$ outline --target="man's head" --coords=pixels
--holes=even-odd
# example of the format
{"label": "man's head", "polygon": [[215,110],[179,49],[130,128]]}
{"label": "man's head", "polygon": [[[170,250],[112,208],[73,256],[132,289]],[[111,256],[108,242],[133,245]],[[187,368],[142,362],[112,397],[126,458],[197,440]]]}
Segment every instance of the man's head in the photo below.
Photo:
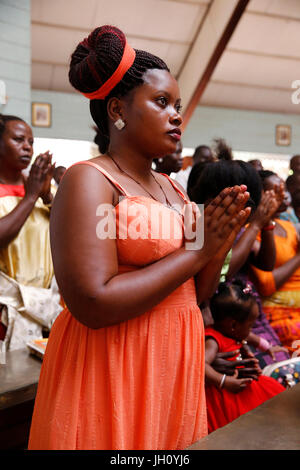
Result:
{"label": "man's head", "polygon": [[193,163],[194,165],[197,163],[202,162],[210,162],[215,161],[211,148],[205,145],[199,145],[195,150],[193,157]]}
{"label": "man's head", "polygon": [[300,173],[300,153],[299,155],[295,155],[291,158],[290,163],[290,168],[293,172],[294,173]]}

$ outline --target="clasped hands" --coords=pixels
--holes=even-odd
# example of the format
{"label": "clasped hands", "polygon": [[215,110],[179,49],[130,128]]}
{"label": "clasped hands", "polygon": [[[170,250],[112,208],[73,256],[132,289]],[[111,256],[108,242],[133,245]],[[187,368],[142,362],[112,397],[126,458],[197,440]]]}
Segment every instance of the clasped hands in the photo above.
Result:
{"label": "clasped hands", "polygon": [[37,156],[31,167],[29,174],[27,178],[24,177],[24,183],[26,194],[31,196],[35,198],[41,197],[45,205],[52,202],[53,197],[51,193],[51,181],[54,173],[55,167],[55,163],[52,163],[52,154],[48,151],[44,153]]}
{"label": "clasped hands", "polygon": [[[259,361],[255,357],[247,345],[243,345],[240,350],[230,351],[231,352],[218,353],[214,361],[211,365],[217,372],[240,379],[250,379],[257,380],[262,373],[262,371],[259,365]],[[234,358],[240,352],[242,359],[240,360],[229,360],[230,358]]]}

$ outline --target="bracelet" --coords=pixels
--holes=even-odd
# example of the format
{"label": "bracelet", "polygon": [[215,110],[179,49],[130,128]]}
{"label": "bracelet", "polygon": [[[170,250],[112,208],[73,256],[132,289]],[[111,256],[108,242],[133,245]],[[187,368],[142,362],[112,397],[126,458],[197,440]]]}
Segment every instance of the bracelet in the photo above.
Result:
{"label": "bracelet", "polygon": [[274,230],[276,225],[276,222],[275,221],[271,221],[270,224],[262,228],[262,231],[267,231]]}
{"label": "bracelet", "polygon": [[261,337],[260,336],[258,347],[258,349],[262,351],[263,352],[264,352],[270,349],[271,348],[271,344],[265,339]]}
{"label": "bracelet", "polygon": [[223,388],[225,382],[226,376],[226,375],[225,373],[222,377],[222,379],[221,379],[219,387],[220,389]]}

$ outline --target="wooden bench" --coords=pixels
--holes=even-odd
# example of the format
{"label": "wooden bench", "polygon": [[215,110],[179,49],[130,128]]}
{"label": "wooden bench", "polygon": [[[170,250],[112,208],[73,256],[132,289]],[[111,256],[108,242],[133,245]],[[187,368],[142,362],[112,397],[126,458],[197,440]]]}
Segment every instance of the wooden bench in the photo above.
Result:
{"label": "wooden bench", "polygon": [[42,361],[40,359],[30,354],[28,349],[19,349],[21,350],[10,351],[6,353],[6,364],[0,364],[0,449],[26,449],[28,441],[30,426]]}
{"label": "wooden bench", "polygon": [[188,450],[300,450],[300,382],[297,385],[283,392],[225,426],[215,431],[188,448]]}

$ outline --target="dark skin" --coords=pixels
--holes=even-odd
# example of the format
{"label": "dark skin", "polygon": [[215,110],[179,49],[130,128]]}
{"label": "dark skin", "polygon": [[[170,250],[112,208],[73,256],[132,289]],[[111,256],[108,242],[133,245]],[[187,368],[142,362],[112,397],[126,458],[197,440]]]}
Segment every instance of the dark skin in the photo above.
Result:
{"label": "dark skin", "polygon": [[[284,197],[284,186],[282,182],[279,182],[271,189],[264,191],[259,205],[254,214],[250,218],[248,226],[236,244],[233,246],[229,269],[227,275],[227,279],[233,277],[249,259],[255,265],[266,271],[274,268],[276,253],[273,231],[266,231],[262,230],[264,226],[268,225],[283,201]],[[229,375],[233,375],[237,366],[243,365],[243,369],[239,370],[239,377],[246,377],[257,378],[257,370],[258,362],[249,348],[244,347],[242,350],[244,362],[228,361],[227,358],[233,357],[227,353],[218,353],[214,361],[213,366],[218,372]],[[257,347],[260,339],[251,332],[248,342]],[[207,324],[213,323],[209,309],[205,318]],[[270,349],[270,355],[275,360],[275,353],[283,349]],[[260,231],[261,233],[261,244],[255,239]]]}
{"label": "dark skin", "polygon": [[300,172],[294,172],[290,180],[287,180],[287,188],[291,195],[291,198],[300,188]]}
{"label": "dark skin", "polygon": [[263,168],[262,164],[260,160],[252,160],[248,162],[258,171],[263,170]]}
{"label": "dark skin", "polygon": [[[118,261],[116,239],[99,239],[95,234],[96,226],[99,221],[95,216],[99,203],[118,204],[120,195],[117,189],[99,172],[87,165],[79,165],[71,168],[61,182],[52,207],[50,228],[53,259],[57,281],[66,303],[75,318],[85,325],[94,329],[114,325],[138,316],[151,309],[188,279],[207,269],[209,263],[217,253],[223,254],[225,241],[242,225],[250,213],[243,208],[249,196],[244,188],[237,187],[224,190],[208,208],[205,219],[206,244],[200,250],[187,250],[183,247],[153,263],[133,272],[118,274]],[[149,197],[149,191],[157,201],[165,203],[165,197],[155,179],[160,183],[170,203],[183,207],[183,201],[171,184],[164,176],[151,171],[152,160],[174,152],[179,138],[172,136],[173,129],[179,129],[182,123],[180,112],[180,97],[177,82],[167,71],[149,70],[144,75],[144,84],[133,90],[123,99],[111,98],[108,103],[110,142],[108,154],[93,160],[108,171],[131,194]],[[121,132],[112,124],[120,118],[126,123]],[[119,170],[110,157],[114,159],[126,174]],[[205,279],[209,284],[209,276]]]}
{"label": "dark skin", "polygon": [[60,167],[56,167],[53,174],[53,177],[57,184],[59,184],[61,179],[63,175],[66,170],[66,168],[62,166],[58,166]]}
{"label": "dark skin", "polygon": [[[296,269],[300,268],[300,245],[298,251],[295,256],[288,261],[282,265],[276,268],[272,271],[275,281],[276,289],[278,289],[289,279]],[[275,224],[274,234],[278,236],[286,238],[287,234],[284,228],[280,225],[280,221],[276,220],[276,216],[278,217],[279,214],[287,209],[288,201],[288,194],[286,194],[284,200],[278,210],[277,214],[275,217],[276,226]],[[264,185],[266,190],[272,189],[282,181],[276,174],[265,179]]]}
{"label": "dark skin", "polygon": [[295,206],[294,209],[296,215],[300,222],[300,208],[299,206]]}
{"label": "dark skin", "polygon": [[202,148],[200,153],[198,155],[194,156],[193,163],[194,164],[201,162],[203,163],[216,161],[216,159],[213,154],[210,148],[204,148],[206,147]]}
{"label": "dark skin", "polygon": [[[235,275],[244,265],[248,260],[258,268],[267,271],[271,271],[274,267],[276,256],[276,252],[274,240],[274,234],[272,230],[263,230],[264,227],[269,225],[271,221],[281,204],[284,198],[284,185],[282,182],[271,189],[263,192],[261,200],[255,212],[249,217],[249,224],[243,234],[239,239],[237,243],[233,246],[232,256],[227,276],[228,280]],[[260,232],[261,234],[261,242],[255,239]]]}
{"label": "dark skin", "polygon": [[[232,360],[240,351],[226,352],[217,352],[217,353],[211,365],[216,371],[223,375],[224,374],[231,376],[237,376],[237,372],[239,378],[250,378],[257,380],[260,373],[259,366],[259,362],[255,357],[248,346],[243,344],[240,350],[241,355],[243,359],[241,360]],[[201,310],[203,317],[205,326],[210,326],[214,324],[213,318],[209,307],[209,303],[205,303],[201,305]],[[247,342],[255,347],[257,347],[259,343],[259,338],[251,332],[247,338]],[[273,358],[274,354],[280,350],[278,349],[268,351]]]}
{"label": "dark skin", "polygon": [[[257,303],[253,302],[249,304],[249,314],[246,320],[242,322],[239,322],[233,318],[227,317],[220,322],[215,324],[214,328],[225,336],[233,339],[239,342],[246,339],[249,335],[252,327],[258,315],[258,308]],[[205,342],[205,356],[206,360],[205,371],[206,383],[219,387],[223,374],[213,368],[211,364],[213,363],[218,353],[218,345],[214,338],[207,338]],[[256,361],[255,364],[252,375],[247,372],[247,376],[243,378],[238,378],[238,371],[235,369],[234,375],[227,375],[224,384],[225,389],[233,393],[238,393],[243,390],[252,382],[253,378],[256,378],[261,373]],[[236,361],[238,366],[242,366],[242,361]]]}
{"label": "dark skin", "polygon": [[183,162],[182,155],[182,145],[181,140],[177,145],[176,151],[174,153],[167,155],[162,159],[157,160],[156,162],[156,166],[155,170],[160,173],[164,173],[168,175],[169,175],[173,172],[176,173],[181,170]]}
{"label": "dark skin", "polygon": [[290,169],[295,173],[300,173],[300,155],[294,155],[290,161]]}
{"label": "dark skin", "polygon": [[17,206],[7,215],[0,219],[0,248],[7,246],[18,234],[32,211],[38,198],[41,197],[45,204],[52,202],[52,196],[50,190],[50,185],[54,167],[52,164],[52,155],[48,152],[38,156],[32,166],[27,179],[24,178],[23,172],[30,163],[33,152],[33,137],[31,128],[25,122],[16,120],[7,122],[2,136],[0,140],[0,179],[2,184],[17,185],[25,185],[25,195]]}
{"label": "dark skin", "polygon": [[[227,280],[235,275],[250,258],[252,263],[258,267],[265,270],[272,270],[274,266],[276,253],[275,249],[274,236],[272,231],[262,231],[261,236],[261,243],[256,240],[257,235],[264,227],[270,223],[270,220],[281,203],[283,198],[283,187],[282,185],[273,190],[264,192],[260,203],[254,214],[249,216],[248,225],[244,232],[237,242],[232,246],[232,254],[227,275]],[[213,322],[207,301],[201,308],[204,314],[203,316],[205,325],[207,326],[213,323]],[[216,290],[219,282],[219,277],[216,277],[208,293],[206,298],[202,297],[198,299],[200,303],[211,297]],[[220,271],[226,258],[218,258],[214,261],[218,264]],[[230,241],[231,246],[234,243]]]}
{"label": "dark skin", "polygon": [[[227,275],[227,279],[233,277],[250,258],[253,264],[261,269],[268,270],[272,270],[274,266],[276,254],[273,231],[264,231],[263,228],[270,223],[272,217],[275,213],[284,198],[283,183],[276,186],[273,190],[265,191],[262,196],[260,204],[254,213],[250,215],[247,226],[244,232],[237,242],[233,246],[234,240],[229,240],[229,243],[232,248],[232,254]],[[208,299],[213,295],[217,288],[220,278],[216,277],[212,283],[206,297],[202,296],[197,299],[199,304]],[[216,256],[215,261],[219,268],[220,273],[226,257],[224,257]],[[212,319],[208,309],[204,318],[206,326],[212,323]],[[255,239],[261,230],[261,243]]]}
{"label": "dark skin", "polygon": [[292,201],[292,206],[297,217],[300,223],[300,192],[298,191],[297,191],[293,194]]}
{"label": "dark skin", "polygon": [[214,369],[218,372],[223,375],[224,374],[240,378],[249,378],[257,380],[260,373],[258,367],[259,362],[254,356],[252,352],[247,348],[243,346],[240,350],[243,360],[228,360],[235,357],[239,353],[238,349],[237,351],[222,353],[218,352],[215,357],[215,358],[211,364]]}

